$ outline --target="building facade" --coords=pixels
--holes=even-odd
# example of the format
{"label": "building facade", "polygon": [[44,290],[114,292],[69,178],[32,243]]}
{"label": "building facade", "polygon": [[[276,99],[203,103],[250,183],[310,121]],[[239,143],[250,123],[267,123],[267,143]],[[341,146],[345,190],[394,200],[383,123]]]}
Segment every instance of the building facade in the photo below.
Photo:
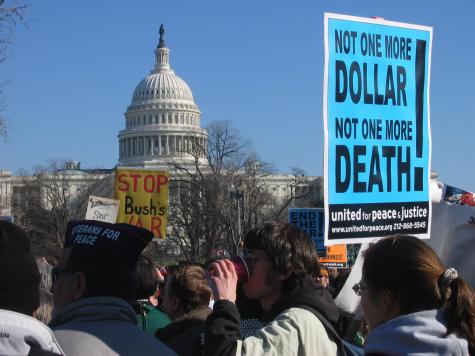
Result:
{"label": "building facade", "polygon": [[12,212],[11,208],[12,202],[12,192],[13,188],[12,181],[12,176],[11,171],[5,170],[0,170],[0,217],[5,217],[5,219],[9,219],[6,217],[12,216]]}

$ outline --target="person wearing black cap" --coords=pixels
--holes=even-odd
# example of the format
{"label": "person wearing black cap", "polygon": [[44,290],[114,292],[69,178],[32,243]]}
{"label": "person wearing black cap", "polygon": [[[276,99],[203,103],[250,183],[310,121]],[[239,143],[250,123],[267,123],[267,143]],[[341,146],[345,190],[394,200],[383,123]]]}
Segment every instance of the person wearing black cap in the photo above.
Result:
{"label": "person wearing black cap", "polygon": [[135,286],[134,271],[137,260],[141,252],[152,239],[153,235],[150,231],[127,224],[110,224],[105,222],[84,220],[69,222],[67,230],[64,248],[57,264],[52,271],[54,303],[53,319],[50,324],[58,341],[67,355],[174,355],[173,351],[151,335],[141,330],[136,326],[137,322],[134,310],[130,304],[135,300]]}
{"label": "person wearing black cap", "polygon": [[8,222],[0,221],[0,355],[25,354],[34,353],[38,355],[62,355],[63,353],[52,332],[47,326],[32,317],[40,302],[39,291],[40,277],[37,265],[31,251],[29,237],[20,227]]}

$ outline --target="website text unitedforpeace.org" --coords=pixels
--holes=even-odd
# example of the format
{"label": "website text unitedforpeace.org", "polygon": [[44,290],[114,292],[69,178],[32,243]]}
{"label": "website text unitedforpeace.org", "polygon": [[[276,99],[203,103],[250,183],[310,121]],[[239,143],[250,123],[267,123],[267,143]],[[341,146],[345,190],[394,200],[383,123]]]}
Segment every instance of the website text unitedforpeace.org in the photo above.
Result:
{"label": "website text unitedforpeace.org", "polygon": [[332,227],[332,234],[342,233],[363,232],[388,232],[405,231],[415,229],[422,229],[426,228],[426,221],[417,221],[415,222],[406,222],[402,223],[398,222],[390,224],[376,225],[356,225],[340,227]]}
{"label": "website text unitedforpeace.org", "polygon": [[426,218],[428,215],[428,209],[415,206],[408,208],[401,206],[401,209],[375,209],[370,212],[365,212],[360,208],[357,210],[353,210],[349,208],[346,208],[341,211],[335,211],[331,212],[331,219],[333,222],[344,221],[369,221],[373,222],[381,220],[387,221],[388,220],[396,220],[402,222],[408,219]]}

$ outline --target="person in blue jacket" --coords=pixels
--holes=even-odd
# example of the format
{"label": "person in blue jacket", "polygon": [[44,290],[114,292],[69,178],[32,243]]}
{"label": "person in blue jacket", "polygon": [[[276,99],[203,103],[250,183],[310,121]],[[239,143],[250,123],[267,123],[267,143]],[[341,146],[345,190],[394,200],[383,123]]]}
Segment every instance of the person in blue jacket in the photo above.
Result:
{"label": "person in blue jacket", "polygon": [[369,327],[369,335],[365,343],[365,355],[408,355],[412,354],[439,355],[475,355],[475,293],[453,268],[445,268],[434,251],[420,239],[410,236],[392,236],[383,239],[368,248],[364,253],[364,260],[362,272],[362,280],[353,287],[356,294],[361,296],[361,303],[365,318]]}

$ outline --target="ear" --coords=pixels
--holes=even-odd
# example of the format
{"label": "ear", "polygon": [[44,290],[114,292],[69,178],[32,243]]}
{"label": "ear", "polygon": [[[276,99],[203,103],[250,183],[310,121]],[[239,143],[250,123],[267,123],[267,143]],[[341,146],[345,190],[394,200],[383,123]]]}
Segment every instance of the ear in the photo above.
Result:
{"label": "ear", "polygon": [[148,298],[149,302],[153,305],[152,306],[156,307],[158,304],[158,299],[153,295]]}
{"label": "ear", "polygon": [[381,305],[380,305],[383,313],[389,318],[388,320],[398,316],[401,314],[401,309],[399,303],[392,293],[389,291],[385,291],[381,293]]}
{"label": "ear", "polygon": [[84,295],[86,288],[87,281],[86,278],[85,274],[81,272],[77,272],[74,276],[74,285],[73,283],[74,293],[75,299],[78,299]]}

